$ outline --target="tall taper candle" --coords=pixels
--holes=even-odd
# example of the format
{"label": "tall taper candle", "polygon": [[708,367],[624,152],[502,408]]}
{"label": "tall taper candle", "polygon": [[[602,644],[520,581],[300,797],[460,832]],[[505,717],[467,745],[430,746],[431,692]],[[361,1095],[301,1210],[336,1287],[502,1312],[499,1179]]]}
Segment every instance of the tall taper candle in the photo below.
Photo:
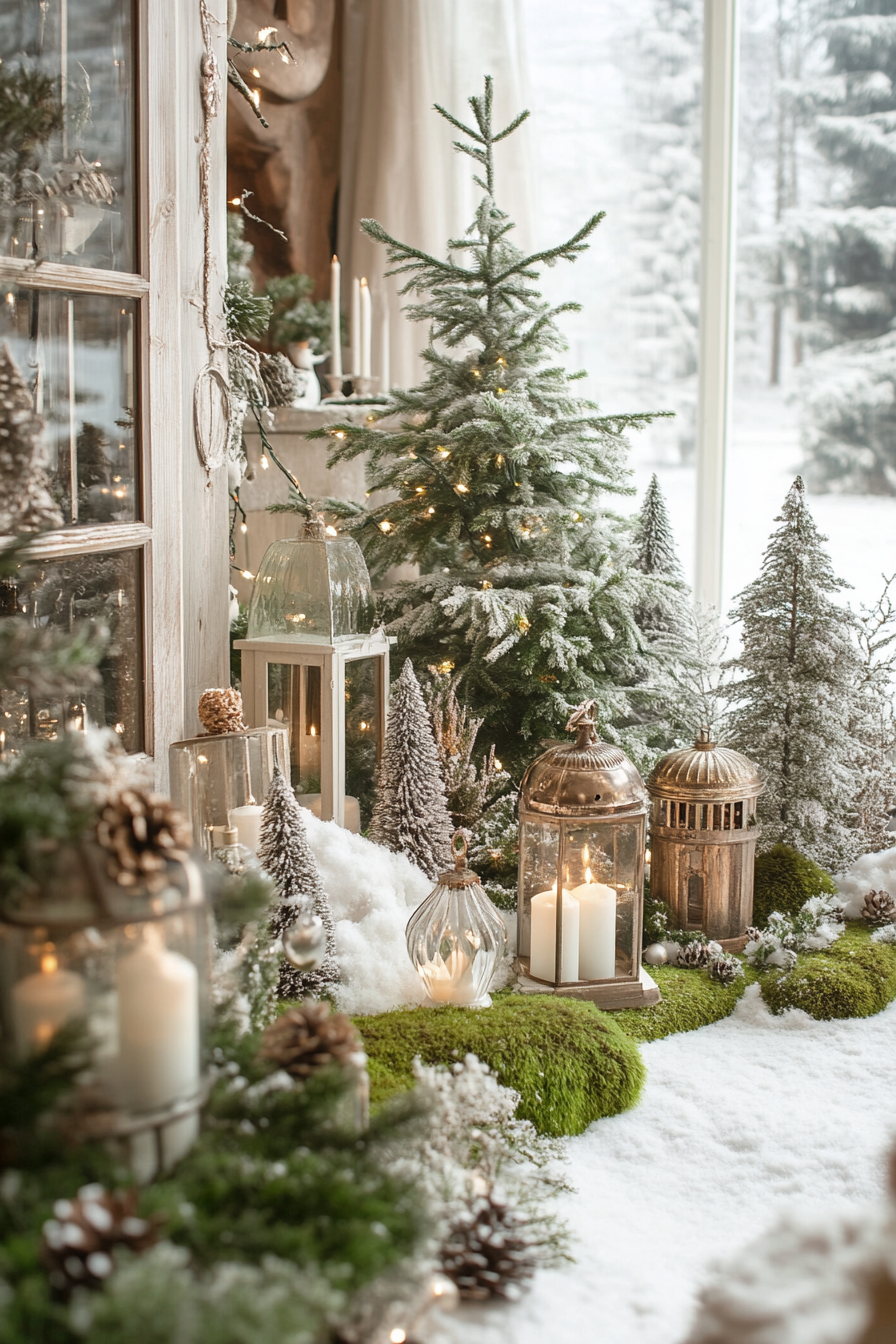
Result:
{"label": "tall taper candle", "polygon": [[382,299],[381,338],[381,374],[380,391],[384,394],[388,395],[391,385],[390,356],[390,324],[387,295],[383,292]]}
{"label": "tall taper candle", "polygon": [[361,341],[360,352],[360,369],[361,377],[371,378],[371,347],[372,325],[372,312],[370,291],[366,278],[362,278],[360,284]]}
{"label": "tall taper candle", "polygon": [[331,343],[330,366],[331,373],[335,378],[343,374],[341,339],[341,266],[335,254],[331,263],[331,290],[330,294],[331,308]]}
{"label": "tall taper candle", "polygon": [[359,277],[354,277],[352,283],[351,328],[350,338],[351,342],[351,368],[350,372],[352,376],[360,376],[361,371],[360,366],[361,315],[360,282]]}

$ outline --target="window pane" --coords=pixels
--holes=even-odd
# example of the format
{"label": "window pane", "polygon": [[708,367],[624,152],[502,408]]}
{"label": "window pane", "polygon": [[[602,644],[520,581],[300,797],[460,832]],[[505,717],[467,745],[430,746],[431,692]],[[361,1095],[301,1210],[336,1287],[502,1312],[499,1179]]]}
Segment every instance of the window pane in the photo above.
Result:
{"label": "window pane", "polygon": [[377,682],[378,670],[382,665],[379,659],[367,658],[347,662],[345,668],[346,796],[358,798],[361,828],[365,830],[369,826],[375,800],[375,776],[377,761],[377,742],[379,737]]}
{"label": "window pane", "polygon": [[0,14],[0,254],[127,271],[135,270],[135,211],[133,181],[134,114],[131,4],[126,0],[5,0]]}
{"label": "window pane", "polygon": [[0,608],[5,616],[16,614],[36,625],[70,629],[78,622],[88,620],[108,629],[110,639],[99,667],[100,684],[87,687],[64,703],[38,701],[26,694],[11,690],[0,690],[0,758],[17,751],[29,738],[54,739],[67,723],[77,727],[106,725],[116,730],[128,752],[143,750],[142,551],[130,550],[47,562],[28,562],[25,577],[0,589]]}
{"label": "window pane", "polygon": [[896,530],[896,346],[892,332],[896,315],[896,181],[889,145],[896,100],[892,79],[896,17],[891,3],[860,0],[745,0],[742,11],[739,128],[738,268],[734,432],[727,465],[724,575],[726,601],[757,575],[764,547],[789,485],[798,472],[805,476],[812,515],[826,537],[835,573],[853,585],[839,600],[853,607],[874,602],[895,567],[893,537]]}
{"label": "window pane", "polygon": [[0,344],[6,343],[44,423],[44,438],[50,475],[49,488],[66,524],[132,522],[139,516],[134,425],[135,417],[134,337],[136,318],[136,301],[101,295],[77,295],[11,286],[4,291],[0,310]]}

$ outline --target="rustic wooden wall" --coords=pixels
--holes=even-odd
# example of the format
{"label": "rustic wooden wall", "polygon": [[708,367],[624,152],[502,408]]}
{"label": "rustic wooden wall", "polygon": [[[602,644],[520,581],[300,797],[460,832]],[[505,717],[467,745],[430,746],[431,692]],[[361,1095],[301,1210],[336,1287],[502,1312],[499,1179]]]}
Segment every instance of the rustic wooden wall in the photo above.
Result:
{"label": "rustic wooden wall", "polygon": [[297,64],[285,64],[277,54],[241,54],[230,48],[234,62],[249,86],[260,90],[260,108],[271,127],[264,129],[246,102],[231,86],[228,91],[228,199],[238,198],[244,189],[255,193],[247,203],[252,211],[288,235],[285,241],[263,226],[246,220],[245,237],[255,246],[254,271],[259,281],[275,275],[303,272],[315,279],[315,299],[326,298],[329,292],[329,261],[335,249],[337,196],[339,173],[342,80],[342,0],[240,0],[233,36],[244,42],[256,41],[258,32],[265,27],[277,27],[277,39],[288,41]]}

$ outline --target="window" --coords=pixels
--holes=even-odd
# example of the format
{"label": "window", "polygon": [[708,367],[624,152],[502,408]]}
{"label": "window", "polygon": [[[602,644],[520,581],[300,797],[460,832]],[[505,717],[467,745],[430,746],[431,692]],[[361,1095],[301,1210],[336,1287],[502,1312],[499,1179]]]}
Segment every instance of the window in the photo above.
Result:
{"label": "window", "polygon": [[[196,701],[204,686],[226,684],[227,526],[225,472],[205,473],[193,443],[193,392],[203,367],[223,358],[207,344],[201,303],[204,260],[209,261],[209,322],[220,325],[223,290],[224,165],[222,116],[213,126],[209,197],[222,203],[208,235],[207,259],[199,198],[201,22],[198,3],[176,29],[143,0],[11,0],[0,8],[0,102],[16,113],[1,120],[0,152],[0,347],[17,390],[36,416],[52,528],[37,535],[21,580],[0,592],[4,612],[43,624],[69,626],[83,616],[103,623],[109,637],[97,684],[63,705],[33,703],[1,690],[0,753],[14,751],[23,736],[51,737],[63,726],[108,725],[129,751],[154,756],[158,786],[167,784],[167,743],[194,730]],[[211,25],[223,51],[224,27]]]}

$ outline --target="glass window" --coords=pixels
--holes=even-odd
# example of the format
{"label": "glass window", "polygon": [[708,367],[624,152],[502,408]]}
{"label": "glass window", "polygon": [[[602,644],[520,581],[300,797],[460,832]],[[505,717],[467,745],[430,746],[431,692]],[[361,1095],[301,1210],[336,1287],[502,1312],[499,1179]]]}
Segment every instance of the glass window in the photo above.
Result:
{"label": "glass window", "polygon": [[23,563],[21,581],[5,584],[0,592],[0,605],[4,615],[16,615],[36,626],[69,629],[89,619],[107,632],[107,642],[95,684],[88,684],[65,703],[38,699],[16,690],[0,690],[0,755],[15,753],[28,738],[53,739],[66,727],[108,726],[118,733],[127,752],[143,750],[144,738],[142,552],[138,549]]}
{"label": "glass window", "polygon": [[375,800],[375,775],[377,763],[378,721],[377,706],[379,702],[377,680],[381,673],[382,661],[376,657],[348,661],[345,666],[345,693],[346,795],[358,799],[361,826],[363,830],[369,825]]}
{"label": "glass window", "polygon": [[0,306],[0,343],[6,343],[44,424],[43,433],[52,494],[67,525],[132,522],[139,516],[138,483],[136,470],[134,361],[136,301],[113,296],[64,292],[10,285],[3,291]]}
{"label": "glass window", "polygon": [[134,272],[135,262],[133,25],[130,0],[4,0],[0,14],[0,255]]}

